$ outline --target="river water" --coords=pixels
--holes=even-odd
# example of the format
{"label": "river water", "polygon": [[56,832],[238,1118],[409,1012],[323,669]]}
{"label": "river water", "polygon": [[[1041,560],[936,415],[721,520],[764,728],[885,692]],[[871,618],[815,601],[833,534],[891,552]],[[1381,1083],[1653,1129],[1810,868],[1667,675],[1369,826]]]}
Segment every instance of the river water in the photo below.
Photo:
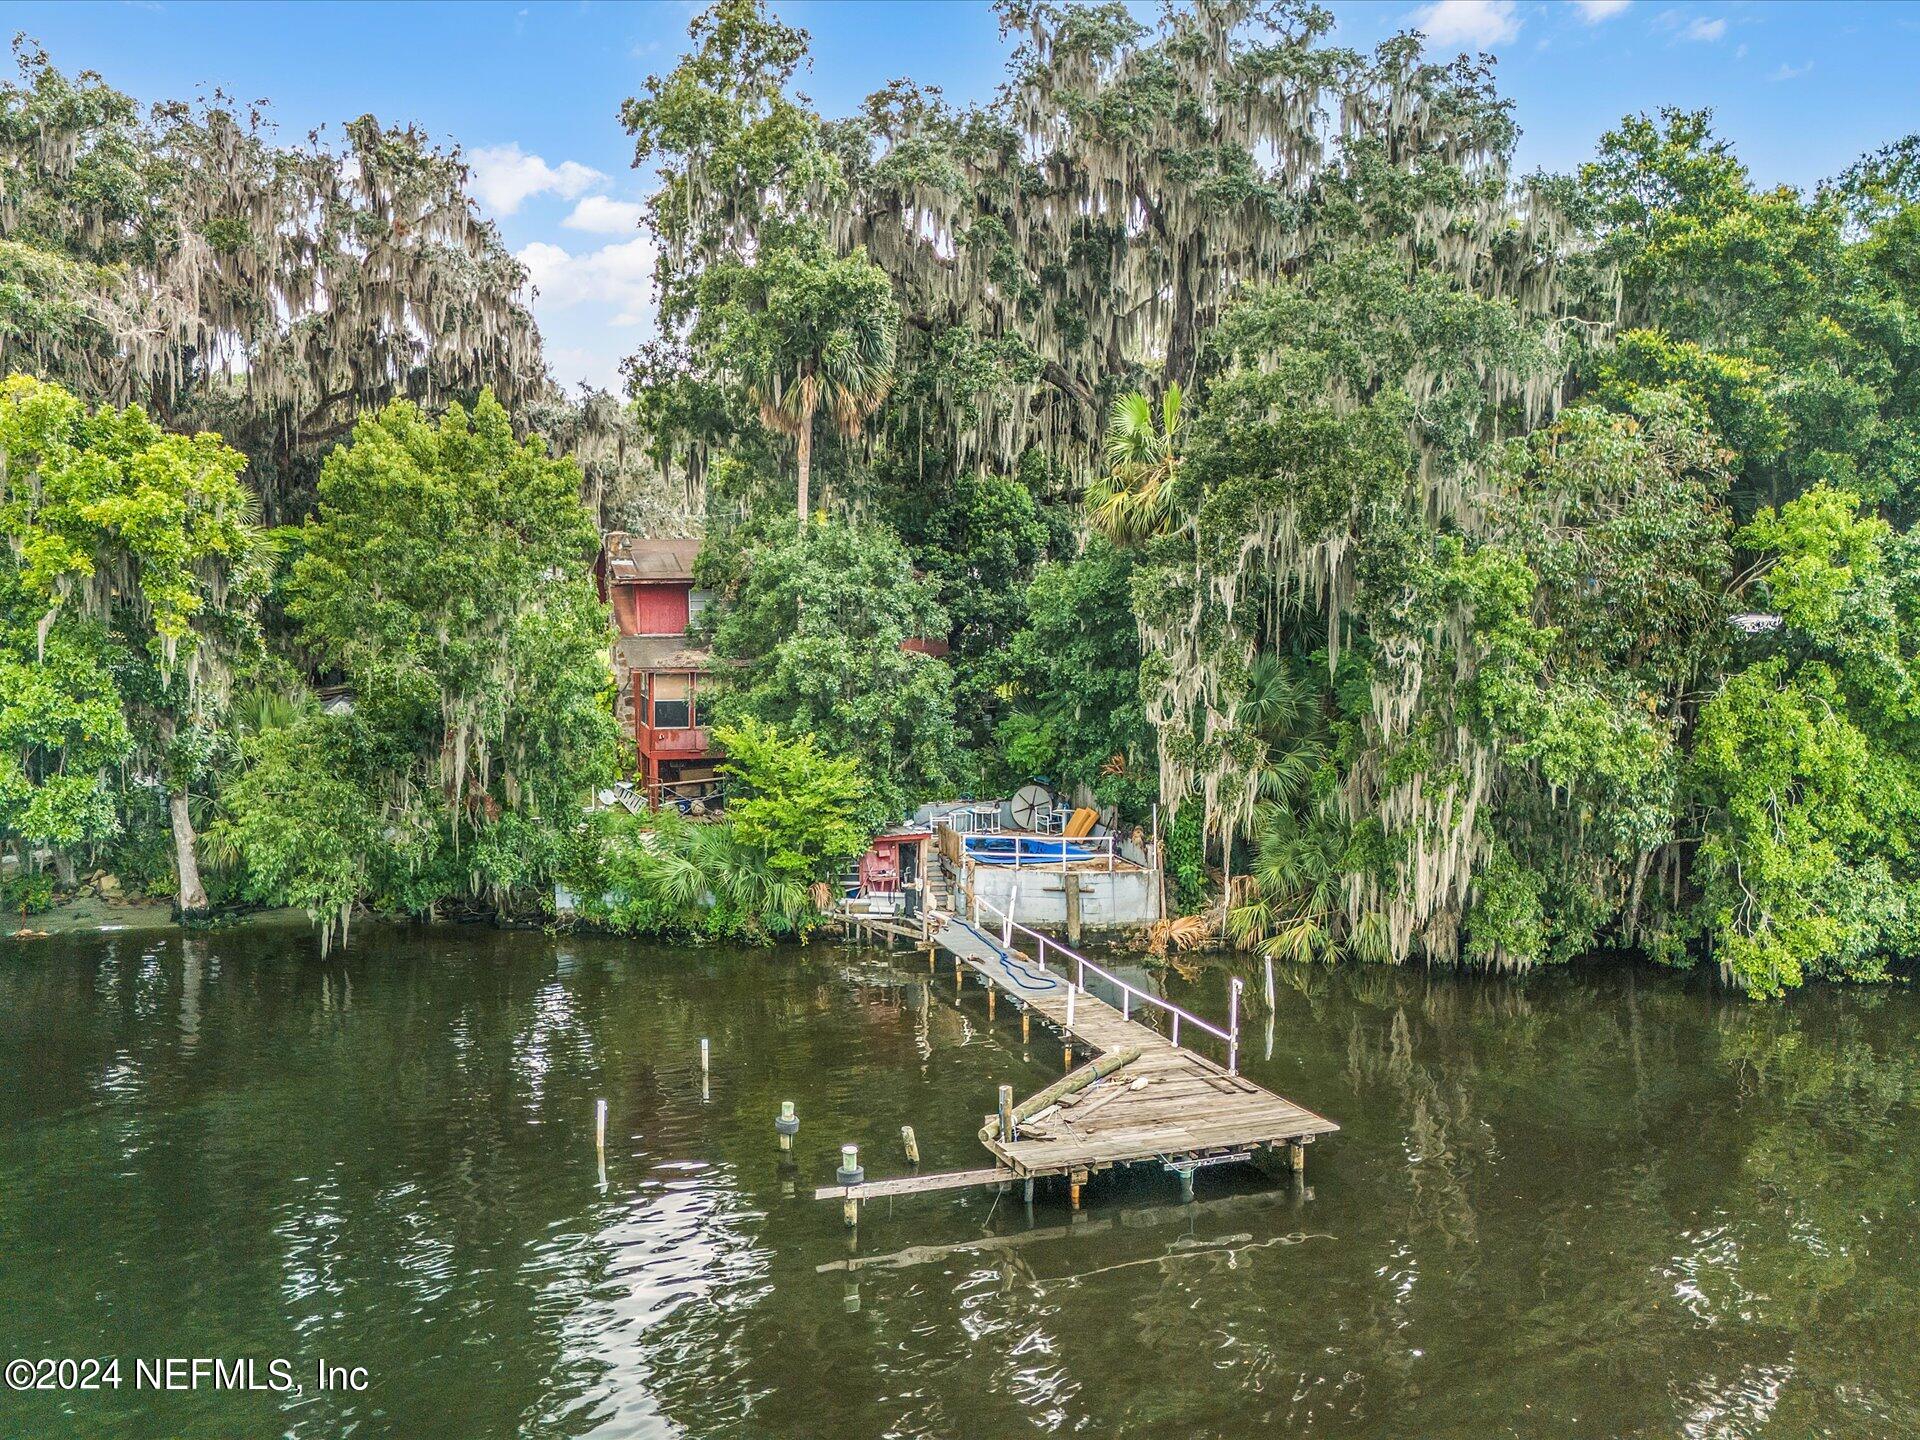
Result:
{"label": "river water", "polygon": [[[304,929],[266,927],[200,935],[71,936],[0,947],[0,1357],[118,1357],[119,1389],[0,1395],[0,1433],[12,1437],[791,1437],[1290,1434],[1351,1437],[1902,1436],[1920,1432],[1920,1004],[1908,988],[1810,992],[1759,1007],[1658,971],[1598,965],[1516,981],[1370,968],[1285,969],[1271,1018],[1254,985],[1247,1073],[1345,1127],[1311,1148],[1306,1186],[1244,1170],[1204,1172],[1192,1207],[1164,1173],[1100,1178],[1076,1222],[1062,1195],[939,1194],[870,1206],[855,1236],[812,1194],[853,1140],[873,1177],[903,1172],[899,1127],[914,1125],[928,1171],[981,1165],[975,1133],[1001,1082],[1036,1090],[1061,1070],[1053,1036],[1022,1049],[1017,1020],[915,959],[868,952],[692,950],[475,929],[356,930],[350,951],[321,964]],[[254,1358],[258,1386],[283,1359],[299,1391],[142,1388],[135,1365],[173,1357]],[[1171,988],[1201,1014],[1224,1013],[1226,974],[1215,969]],[[783,1166],[771,1123],[783,1098],[802,1116],[794,1160]],[[365,1371],[365,1388],[318,1389],[320,1361]],[[592,1138],[595,1099],[610,1107],[604,1180]]]}

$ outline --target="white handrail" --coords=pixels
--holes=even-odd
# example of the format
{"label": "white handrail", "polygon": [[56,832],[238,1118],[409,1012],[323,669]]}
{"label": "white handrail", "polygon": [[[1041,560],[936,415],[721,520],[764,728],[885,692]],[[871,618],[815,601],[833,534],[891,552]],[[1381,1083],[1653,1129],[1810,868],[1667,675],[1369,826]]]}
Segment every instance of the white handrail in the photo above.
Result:
{"label": "white handrail", "polygon": [[1120,990],[1122,1019],[1130,1019],[1131,1002],[1134,997],[1165,1010],[1171,1017],[1171,1044],[1180,1049],[1180,1026],[1195,1026],[1227,1043],[1229,1050],[1228,1074],[1237,1075],[1240,978],[1234,977],[1231,984],[1229,1028],[1223,1029],[1151,992],[1139,988],[1064,945],[1012,919],[1010,908],[1003,910],[981,893],[976,883],[974,898],[976,909],[989,911],[1001,920],[1002,945],[1011,950],[1012,934],[1017,931],[1037,941],[1036,959],[1040,969],[1046,970],[1046,948],[1050,943],[1054,950],[1074,963],[1076,970],[1070,977],[1070,992],[1086,989],[1086,975],[1089,971]]}

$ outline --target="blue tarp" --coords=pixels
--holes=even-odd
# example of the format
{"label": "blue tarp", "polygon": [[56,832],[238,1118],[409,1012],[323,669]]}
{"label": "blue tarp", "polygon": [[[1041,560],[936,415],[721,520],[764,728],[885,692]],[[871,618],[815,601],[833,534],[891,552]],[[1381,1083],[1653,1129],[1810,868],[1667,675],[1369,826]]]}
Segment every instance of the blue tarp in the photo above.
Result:
{"label": "blue tarp", "polygon": [[[966,853],[980,864],[994,865],[1037,864],[1057,864],[1064,858],[1070,862],[1095,859],[1095,851],[1090,847],[1061,839],[987,834],[964,836]],[[1018,857],[1016,861],[1016,842],[1018,846]]]}

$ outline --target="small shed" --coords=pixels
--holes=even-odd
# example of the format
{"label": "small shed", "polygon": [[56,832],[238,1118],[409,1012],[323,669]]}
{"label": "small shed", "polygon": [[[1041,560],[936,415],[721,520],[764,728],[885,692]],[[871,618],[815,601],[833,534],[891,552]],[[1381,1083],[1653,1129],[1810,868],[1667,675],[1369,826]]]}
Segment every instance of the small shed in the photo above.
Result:
{"label": "small shed", "polygon": [[900,826],[876,836],[860,860],[858,872],[859,894],[864,897],[914,895],[916,902],[922,893],[922,880],[930,878],[932,831],[926,827]]}

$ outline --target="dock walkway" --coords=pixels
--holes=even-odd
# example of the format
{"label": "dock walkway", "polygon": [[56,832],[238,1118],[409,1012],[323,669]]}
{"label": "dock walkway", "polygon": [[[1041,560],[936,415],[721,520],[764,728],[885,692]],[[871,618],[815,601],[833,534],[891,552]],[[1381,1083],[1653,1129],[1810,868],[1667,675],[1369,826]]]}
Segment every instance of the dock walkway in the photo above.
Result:
{"label": "dock walkway", "polygon": [[[1119,1165],[1156,1160],[1190,1185],[1194,1168],[1249,1157],[1262,1148],[1288,1146],[1294,1165],[1302,1164],[1305,1143],[1339,1125],[1243,1078],[1178,1041],[1180,1022],[1226,1040],[1230,1058],[1237,1053],[1237,1021],[1229,1021],[1231,1034],[1128,986],[1059,944],[1017,925],[976,924],[944,912],[931,916],[934,943],[983,981],[1027,1009],[1093,1058],[1056,1085],[1012,1109],[1010,1127],[1004,1120],[983,1130],[982,1140],[998,1164],[1018,1179],[1066,1175],[1075,1193],[1089,1175]],[[1163,1007],[1171,1020],[1169,1036],[1132,1018],[1132,1010],[1144,1002]],[[1119,998],[1120,1009],[1097,996],[1083,984],[1091,970]]]}

